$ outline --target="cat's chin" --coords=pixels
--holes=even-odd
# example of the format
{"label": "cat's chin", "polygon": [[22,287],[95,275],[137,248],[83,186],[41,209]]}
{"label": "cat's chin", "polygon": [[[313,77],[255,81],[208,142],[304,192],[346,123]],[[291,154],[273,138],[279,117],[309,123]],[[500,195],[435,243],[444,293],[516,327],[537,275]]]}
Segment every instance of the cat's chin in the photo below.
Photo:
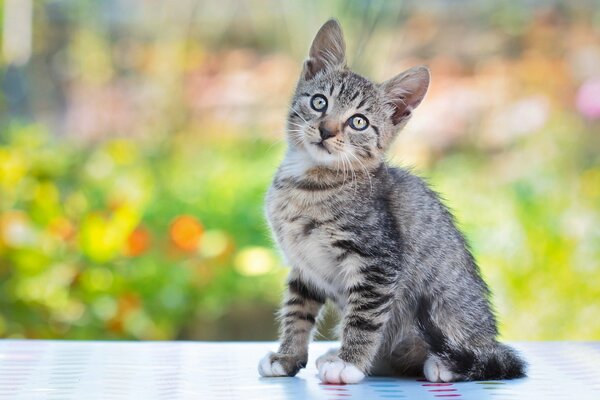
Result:
{"label": "cat's chin", "polygon": [[339,158],[337,154],[329,148],[327,148],[324,144],[320,143],[305,143],[305,148],[308,154],[315,163],[315,164],[327,166],[334,166],[339,162]]}

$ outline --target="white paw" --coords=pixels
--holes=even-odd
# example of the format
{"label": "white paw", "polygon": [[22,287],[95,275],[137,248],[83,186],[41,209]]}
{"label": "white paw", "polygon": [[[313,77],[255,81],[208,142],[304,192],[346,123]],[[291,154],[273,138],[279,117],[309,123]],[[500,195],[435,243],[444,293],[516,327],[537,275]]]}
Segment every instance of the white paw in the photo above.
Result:
{"label": "white paw", "polygon": [[258,371],[260,375],[264,377],[268,377],[287,376],[283,367],[278,361],[272,361],[273,352],[269,352],[259,363],[258,367]]}
{"label": "white paw", "polygon": [[450,382],[456,380],[457,376],[450,371],[438,358],[431,356],[425,361],[424,367],[424,374],[426,379],[431,382]]}
{"label": "white paw", "polygon": [[319,367],[319,377],[323,383],[340,384],[354,384],[360,382],[366,375],[354,365],[343,361],[337,357],[333,359],[328,359],[323,361]]}
{"label": "white paw", "polygon": [[333,348],[327,351],[327,352],[316,359],[316,365],[317,369],[320,369],[322,364],[328,361],[334,361],[338,359],[337,354],[339,349]]}

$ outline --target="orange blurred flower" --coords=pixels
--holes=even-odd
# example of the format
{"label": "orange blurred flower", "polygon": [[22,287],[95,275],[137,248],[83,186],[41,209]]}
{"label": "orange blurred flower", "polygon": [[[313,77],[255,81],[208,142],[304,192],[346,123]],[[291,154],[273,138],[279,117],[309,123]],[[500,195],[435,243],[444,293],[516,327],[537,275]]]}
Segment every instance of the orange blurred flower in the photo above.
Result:
{"label": "orange blurred flower", "polygon": [[67,218],[63,217],[55,217],[50,223],[48,227],[49,232],[54,236],[60,239],[64,240],[68,240],[73,237],[73,235],[75,232],[75,228],[71,222]]}
{"label": "orange blurred flower", "polygon": [[183,215],[176,218],[172,223],[170,227],[170,237],[172,242],[180,249],[184,251],[191,252],[196,251],[203,233],[203,228],[199,221],[197,221],[194,217],[187,215]]}
{"label": "orange blurred flower", "polygon": [[128,237],[124,251],[125,255],[132,257],[138,256],[144,253],[150,246],[150,232],[144,226],[139,226]]}

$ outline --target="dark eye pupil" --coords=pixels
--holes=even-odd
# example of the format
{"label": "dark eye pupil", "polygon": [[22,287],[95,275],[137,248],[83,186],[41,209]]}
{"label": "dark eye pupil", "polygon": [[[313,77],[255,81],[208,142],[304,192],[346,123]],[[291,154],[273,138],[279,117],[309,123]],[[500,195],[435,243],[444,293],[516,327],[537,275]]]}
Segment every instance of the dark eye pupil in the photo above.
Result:
{"label": "dark eye pupil", "polygon": [[363,130],[367,128],[369,124],[368,120],[361,116],[357,115],[350,118],[349,122],[350,126],[354,129],[359,130]]}
{"label": "dark eye pupil", "polygon": [[319,95],[317,95],[311,99],[311,107],[317,111],[322,111],[327,108],[327,103],[326,99]]}

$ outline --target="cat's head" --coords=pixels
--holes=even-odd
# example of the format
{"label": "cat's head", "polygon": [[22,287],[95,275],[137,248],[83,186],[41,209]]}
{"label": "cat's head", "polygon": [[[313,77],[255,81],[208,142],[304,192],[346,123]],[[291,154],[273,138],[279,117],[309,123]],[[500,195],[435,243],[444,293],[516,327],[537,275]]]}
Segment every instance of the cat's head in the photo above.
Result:
{"label": "cat's head", "polygon": [[315,165],[322,165],[341,169],[343,165],[379,166],[385,152],[399,131],[406,123],[425,95],[430,81],[429,69],[422,66],[409,69],[381,84],[372,82],[348,69],[346,65],[345,44],[340,25],[334,20],[330,20],[321,27],[313,41],[292,101],[287,123],[288,142],[293,149],[303,153]]}

